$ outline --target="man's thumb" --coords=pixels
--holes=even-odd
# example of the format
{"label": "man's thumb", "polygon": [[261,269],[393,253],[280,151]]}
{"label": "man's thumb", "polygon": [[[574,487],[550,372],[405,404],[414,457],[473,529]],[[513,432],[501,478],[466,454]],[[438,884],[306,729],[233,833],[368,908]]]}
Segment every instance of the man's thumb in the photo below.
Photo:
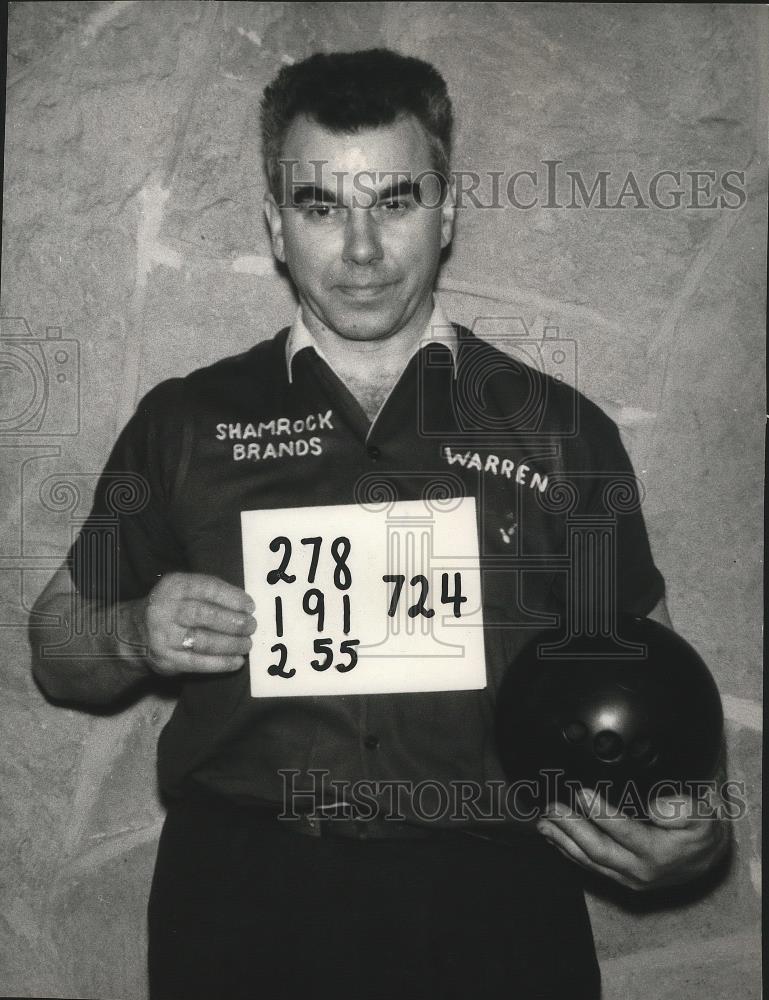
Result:
{"label": "man's thumb", "polygon": [[682,796],[660,797],[653,798],[649,805],[649,818],[653,824],[661,828],[678,829],[686,827],[692,818],[693,804],[689,797]]}

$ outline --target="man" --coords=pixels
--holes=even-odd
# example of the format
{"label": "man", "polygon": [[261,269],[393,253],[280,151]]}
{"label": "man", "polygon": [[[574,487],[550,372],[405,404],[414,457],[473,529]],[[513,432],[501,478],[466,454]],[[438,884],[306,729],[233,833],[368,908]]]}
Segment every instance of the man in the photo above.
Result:
{"label": "man", "polygon": [[[441,255],[453,237],[454,211],[449,172],[452,113],[444,82],[431,66],[386,50],[317,56],[283,70],[266,91],[261,114],[269,191],[264,204],[275,257],[288,268],[301,305],[292,326],[247,353],[158,386],[147,395],[116,445],[96,494],[92,518],[36,609],[61,616],[66,630],[72,612],[118,616],[118,630],[74,639],[89,660],[35,655],[34,674],[50,697],[92,705],[116,704],[155,677],[180,679],[182,696],[159,742],[159,777],[168,806],[150,903],[150,978],[153,998],[244,997],[335,992],[357,996],[598,997],[600,979],[577,867],[561,855],[633,889],[681,882],[707,869],[724,849],[724,827],[675,814],[646,823],[620,817],[556,816],[532,823],[422,823],[407,802],[401,819],[316,818],[328,801],[312,776],[322,769],[335,780],[370,780],[383,790],[394,782],[486,782],[499,776],[491,729],[494,695],[506,667],[545,615],[563,612],[566,581],[555,556],[563,552],[564,517],[542,497],[547,476],[584,482],[578,503],[584,512],[596,512],[605,478],[630,474],[615,426],[582,396],[515,363],[446,319],[432,297]],[[258,622],[243,587],[240,511],[354,503],[363,474],[374,471],[401,500],[420,496],[427,477],[479,502],[488,686],[479,691],[252,699],[244,666]],[[640,511],[617,516],[617,608],[666,620],[661,577],[652,562]],[[120,516],[118,580],[110,576],[98,518],[114,509],[114,476],[139,474],[148,485],[148,500]],[[512,510],[540,571],[523,574],[499,538]],[[310,819],[282,821],[287,771]],[[469,434],[486,463],[450,461]],[[489,423],[467,405],[480,385]],[[281,452],[273,439],[282,426],[293,445]],[[566,432],[575,405],[578,433]],[[53,627],[37,643],[61,639]],[[490,426],[505,433],[486,445]]]}

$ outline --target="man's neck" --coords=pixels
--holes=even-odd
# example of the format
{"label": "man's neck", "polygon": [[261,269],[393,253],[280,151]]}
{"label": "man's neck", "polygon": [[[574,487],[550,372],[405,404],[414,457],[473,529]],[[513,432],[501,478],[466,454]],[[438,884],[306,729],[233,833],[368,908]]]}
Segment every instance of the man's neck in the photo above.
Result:
{"label": "man's neck", "polygon": [[428,301],[403,328],[390,337],[371,341],[355,341],[339,336],[326,328],[318,329],[320,325],[310,314],[310,325],[304,320],[308,312],[303,308],[298,313],[286,343],[286,357],[290,381],[292,375],[292,359],[298,350],[310,346],[320,354],[350,393],[355,397],[370,421],[374,421],[383,404],[399,380],[412,358],[427,337],[445,344],[456,359],[457,341],[456,334],[437,303]]}

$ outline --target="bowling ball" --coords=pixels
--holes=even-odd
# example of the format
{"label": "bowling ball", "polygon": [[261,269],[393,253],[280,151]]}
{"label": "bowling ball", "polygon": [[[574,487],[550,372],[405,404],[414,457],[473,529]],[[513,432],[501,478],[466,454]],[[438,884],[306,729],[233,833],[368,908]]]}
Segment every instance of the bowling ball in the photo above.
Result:
{"label": "bowling ball", "polygon": [[[651,796],[677,793],[698,794],[696,783],[713,779],[720,757],[724,716],[718,691],[710,672],[696,651],[672,630],[650,619],[619,615],[615,635],[607,637],[571,637],[564,643],[562,634],[541,633],[534,637],[510,666],[500,686],[495,714],[498,757],[510,782],[532,781],[533,792],[520,785],[529,802],[540,807],[559,801],[574,805],[574,782],[603,791],[606,800],[624,811],[646,817]],[[561,651],[545,648],[561,642]]]}

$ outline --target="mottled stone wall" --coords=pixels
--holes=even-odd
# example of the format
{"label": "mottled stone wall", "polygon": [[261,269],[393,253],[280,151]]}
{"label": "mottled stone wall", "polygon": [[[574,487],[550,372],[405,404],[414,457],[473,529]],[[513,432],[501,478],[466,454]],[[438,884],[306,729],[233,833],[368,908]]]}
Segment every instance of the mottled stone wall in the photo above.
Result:
{"label": "mottled stone wall", "polygon": [[657,171],[743,171],[746,196],[725,207],[640,208],[631,190],[623,208],[546,208],[518,209],[461,211],[455,247],[440,280],[444,302],[453,318],[521,317],[536,338],[550,325],[577,344],[577,382],[619,421],[646,491],[645,509],[655,555],[667,579],[674,622],[711,663],[725,698],[731,775],[747,783],[750,811],[737,825],[733,869],[712,892],[669,909],[627,909],[597,888],[590,901],[608,998],[758,997],[761,519],[768,36],[766,9],[756,5],[96,3],[12,3],[10,17],[1,308],[3,319],[0,444],[0,621],[2,632],[2,906],[0,910],[0,993],[12,996],[144,997],[144,910],[161,813],[155,793],[154,744],[170,706],[149,698],[122,715],[102,718],[49,706],[30,680],[25,621],[30,605],[64,552],[111,444],[142,392],[166,375],[181,373],[269,336],[293,314],[293,294],[273,268],[259,206],[263,191],[255,113],[260,90],[281,64],[317,49],[385,44],[434,60],[447,76],[458,111],[457,167],[485,171],[543,171],[546,158],[591,180],[606,169],[611,205],[630,170],[644,191]]}

